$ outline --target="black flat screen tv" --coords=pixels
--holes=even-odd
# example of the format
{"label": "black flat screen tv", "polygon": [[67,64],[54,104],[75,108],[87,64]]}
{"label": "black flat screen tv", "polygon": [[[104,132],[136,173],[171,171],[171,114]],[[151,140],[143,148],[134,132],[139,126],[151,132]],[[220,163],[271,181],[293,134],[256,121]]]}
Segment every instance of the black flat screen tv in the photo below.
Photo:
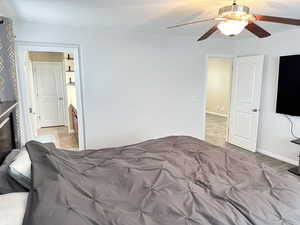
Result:
{"label": "black flat screen tv", "polygon": [[300,116],[300,55],[294,55],[290,56],[284,56],[280,57],[278,88],[277,101],[276,112],[282,114],[294,116]]}

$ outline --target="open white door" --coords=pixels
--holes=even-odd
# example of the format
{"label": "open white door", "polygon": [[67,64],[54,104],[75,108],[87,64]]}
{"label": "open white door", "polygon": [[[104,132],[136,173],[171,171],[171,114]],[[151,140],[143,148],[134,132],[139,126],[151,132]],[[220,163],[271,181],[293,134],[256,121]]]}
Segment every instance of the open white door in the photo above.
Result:
{"label": "open white door", "polygon": [[38,112],[39,123],[39,127],[61,126],[65,124],[64,95],[64,89],[63,68],[62,63],[46,62],[34,62],[33,66],[34,84],[36,92],[36,96]]}
{"label": "open white door", "polygon": [[38,119],[37,114],[34,112],[38,111],[36,110],[35,91],[33,85],[33,68],[31,60],[30,62],[29,54],[26,54],[25,63],[25,68],[27,77],[29,81],[29,91],[30,103],[29,107],[30,106],[28,111],[30,115],[31,123],[30,123],[32,131],[34,136],[37,136],[37,131],[38,127],[37,123]]}
{"label": "open white door", "polygon": [[256,151],[259,120],[261,90],[263,70],[264,56],[250,56],[248,57],[239,57],[235,58],[233,66],[232,88],[229,127],[229,134],[228,139],[229,143],[236,145],[243,148],[254,152]]}

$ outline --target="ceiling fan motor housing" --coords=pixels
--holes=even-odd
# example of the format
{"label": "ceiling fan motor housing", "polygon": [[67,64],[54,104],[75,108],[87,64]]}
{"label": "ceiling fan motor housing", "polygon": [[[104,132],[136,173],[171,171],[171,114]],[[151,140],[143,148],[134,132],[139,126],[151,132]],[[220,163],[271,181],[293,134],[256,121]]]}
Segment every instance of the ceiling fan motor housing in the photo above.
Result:
{"label": "ceiling fan motor housing", "polygon": [[219,17],[239,17],[248,16],[250,13],[250,8],[246,6],[242,5],[233,4],[233,5],[223,7],[219,9],[219,14],[218,12]]}

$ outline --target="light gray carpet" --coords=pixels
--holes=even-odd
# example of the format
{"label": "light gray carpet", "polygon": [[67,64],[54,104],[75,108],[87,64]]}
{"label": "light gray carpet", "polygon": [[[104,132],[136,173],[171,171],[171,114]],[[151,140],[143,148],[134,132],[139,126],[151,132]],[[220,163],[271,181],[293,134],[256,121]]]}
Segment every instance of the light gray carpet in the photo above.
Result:
{"label": "light gray carpet", "polygon": [[[213,115],[209,114],[206,114],[206,141],[215,145],[235,150],[252,157],[256,158],[257,161],[271,167],[281,173],[285,174],[289,168],[294,167],[294,166],[289,164],[272,158],[259,153],[254,153],[241,148],[230,144],[225,141],[227,125],[227,118]],[[299,179],[300,181],[300,176]]]}

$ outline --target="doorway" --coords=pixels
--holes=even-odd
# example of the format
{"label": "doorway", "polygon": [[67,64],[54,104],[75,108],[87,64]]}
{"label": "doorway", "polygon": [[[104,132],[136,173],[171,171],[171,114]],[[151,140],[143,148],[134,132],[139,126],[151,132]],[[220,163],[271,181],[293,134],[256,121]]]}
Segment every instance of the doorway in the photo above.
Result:
{"label": "doorway", "polygon": [[30,99],[31,105],[30,110],[32,121],[32,129],[37,140],[54,142],[58,148],[71,149],[79,149],[78,136],[78,130],[76,126],[74,126],[74,119],[76,113],[73,114],[77,107],[76,102],[76,86],[75,82],[71,82],[74,80],[74,57],[71,53],[63,52],[51,52],[29,51],[26,54],[26,61],[25,65],[26,69],[26,75],[29,79]]}
{"label": "doorway", "polygon": [[205,125],[205,139],[206,141],[215,145],[225,147],[227,139],[228,133],[228,121],[230,110],[231,81],[232,80],[233,58],[217,57],[208,57],[207,64],[207,75],[206,102]]}
{"label": "doorway", "polygon": [[22,145],[31,140],[37,140],[43,142],[54,142],[58,148],[73,150],[85,149],[85,135],[80,73],[79,68],[79,54],[78,47],[52,46],[40,44],[38,46],[26,43],[17,43],[18,65],[18,74],[21,123],[21,139]]}
{"label": "doorway", "polygon": [[206,107],[204,115],[205,121],[205,140],[213,144],[224,147],[229,143],[239,147],[253,152],[257,152],[257,143],[260,109],[260,104],[262,84],[264,57],[262,54],[255,56],[245,56],[232,58],[212,57],[208,57],[207,64],[207,81],[206,102]]}

